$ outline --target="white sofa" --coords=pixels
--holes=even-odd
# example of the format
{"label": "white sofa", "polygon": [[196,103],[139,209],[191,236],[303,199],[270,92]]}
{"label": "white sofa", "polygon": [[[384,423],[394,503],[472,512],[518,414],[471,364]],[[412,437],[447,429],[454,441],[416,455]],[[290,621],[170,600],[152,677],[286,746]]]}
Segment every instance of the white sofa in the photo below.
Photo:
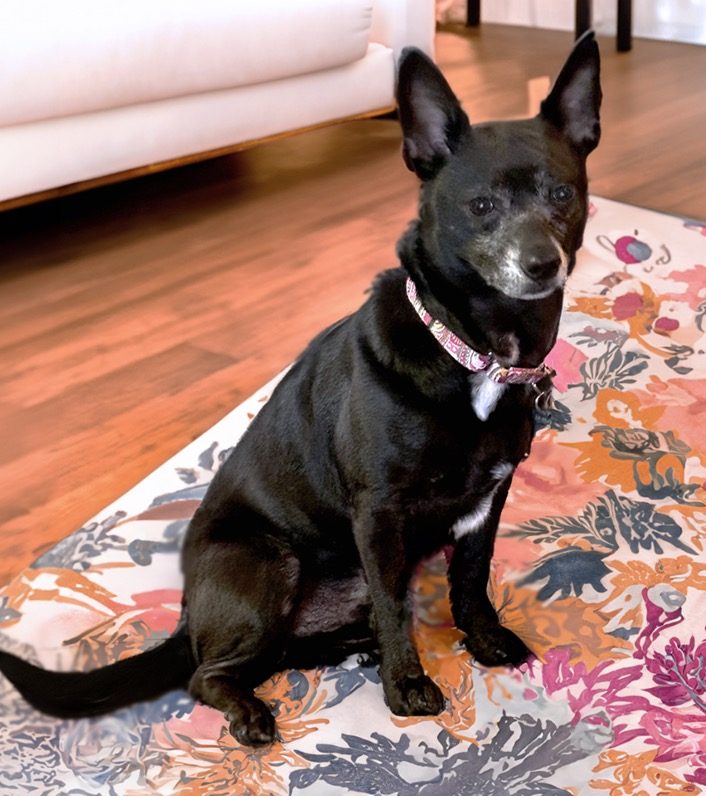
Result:
{"label": "white sofa", "polygon": [[138,171],[211,154],[281,134],[338,120],[390,110],[394,103],[395,60],[404,45],[417,45],[432,55],[434,28],[434,0],[110,0],[5,0],[0,6],[0,207],[11,207],[36,198]]}

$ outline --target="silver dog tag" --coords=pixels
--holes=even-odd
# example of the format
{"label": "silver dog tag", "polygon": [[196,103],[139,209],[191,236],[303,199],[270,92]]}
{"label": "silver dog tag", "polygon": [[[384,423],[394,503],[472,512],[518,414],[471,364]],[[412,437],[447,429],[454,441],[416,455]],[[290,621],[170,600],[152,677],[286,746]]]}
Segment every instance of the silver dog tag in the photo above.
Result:
{"label": "silver dog tag", "polygon": [[[553,396],[553,386],[550,380],[543,380],[542,387],[541,389],[537,384],[532,384],[533,388],[537,394],[535,400],[535,408],[541,411],[549,412],[553,410],[555,406]],[[546,381],[550,382],[547,385]]]}

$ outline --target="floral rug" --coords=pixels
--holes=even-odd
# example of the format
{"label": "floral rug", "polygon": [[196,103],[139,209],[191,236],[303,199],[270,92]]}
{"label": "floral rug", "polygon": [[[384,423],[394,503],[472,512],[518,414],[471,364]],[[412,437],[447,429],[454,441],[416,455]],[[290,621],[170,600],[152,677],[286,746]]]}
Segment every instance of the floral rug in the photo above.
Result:
{"label": "floral rug", "polygon": [[[256,752],[239,746],[227,732],[224,717],[180,692],[97,719],[61,721],[33,712],[0,676],[0,794],[82,795],[199,794],[366,794],[512,796],[706,794],[706,353],[706,226],[596,198],[566,305],[561,337],[551,357],[557,371],[555,411],[542,417],[531,457],[516,473],[497,545],[491,587],[500,615],[539,656],[521,671],[483,670],[462,651],[451,621],[442,559],[433,559],[417,578],[417,638],[426,668],[448,695],[448,707],[438,718],[404,719],[389,715],[375,669],[352,658],[340,666],[278,675],[259,689],[274,707],[284,743]],[[0,646],[54,669],[88,669],[139,651],[171,633],[179,616],[181,581],[178,564],[179,541],[214,472],[272,389],[270,384],[102,513],[18,575],[0,594]]]}

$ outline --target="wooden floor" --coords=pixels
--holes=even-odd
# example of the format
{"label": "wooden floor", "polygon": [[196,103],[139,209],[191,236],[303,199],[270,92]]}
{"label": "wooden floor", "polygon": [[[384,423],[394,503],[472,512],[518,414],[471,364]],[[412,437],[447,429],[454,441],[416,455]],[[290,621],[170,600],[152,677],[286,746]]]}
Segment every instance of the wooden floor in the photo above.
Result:
{"label": "wooden floor", "polygon": [[[415,210],[415,180],[401,163],[399,133],[393,121],[356,122],[263,146],[244,153],[82,195],[0,215],[0,581],[7,579],[49,546],[80,525],[209,426],[286,365],[317,330],[358,306],[374,272],[395,263],[394,242]],[[637,40],[631,54],[616,54],[612,40],[602,41],[604,60],[604,140],[590,161],[593,193],[670,212],[706,217],[706,48]],[[572,41],[569,34],[485,25],[476,33],[449,27],[439,34],[437,57],[474,121],[526,114],[528,79],[555,74]]]}

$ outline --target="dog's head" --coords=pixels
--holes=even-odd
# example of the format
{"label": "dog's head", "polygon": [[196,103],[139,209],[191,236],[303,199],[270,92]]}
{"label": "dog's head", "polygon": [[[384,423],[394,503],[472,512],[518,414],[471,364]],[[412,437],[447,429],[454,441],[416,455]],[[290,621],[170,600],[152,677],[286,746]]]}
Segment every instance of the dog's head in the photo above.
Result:
{"label": "dog's head", "polygon": [[600,136],[599,111],[601,97],[598,48],[591,32],[578,41],[536,118],[471,125],[456,96],[434,63],[418,49],[405,49],[400,62],[397,94],[405,163],[423,180],[418,233],[437,270],[432,279],[446,289],[464,292],[483,290],[515,300],[537,300],[561,290],[574,265],[576,251],[580,247],[587,214],[586,156],[596,147]]}

